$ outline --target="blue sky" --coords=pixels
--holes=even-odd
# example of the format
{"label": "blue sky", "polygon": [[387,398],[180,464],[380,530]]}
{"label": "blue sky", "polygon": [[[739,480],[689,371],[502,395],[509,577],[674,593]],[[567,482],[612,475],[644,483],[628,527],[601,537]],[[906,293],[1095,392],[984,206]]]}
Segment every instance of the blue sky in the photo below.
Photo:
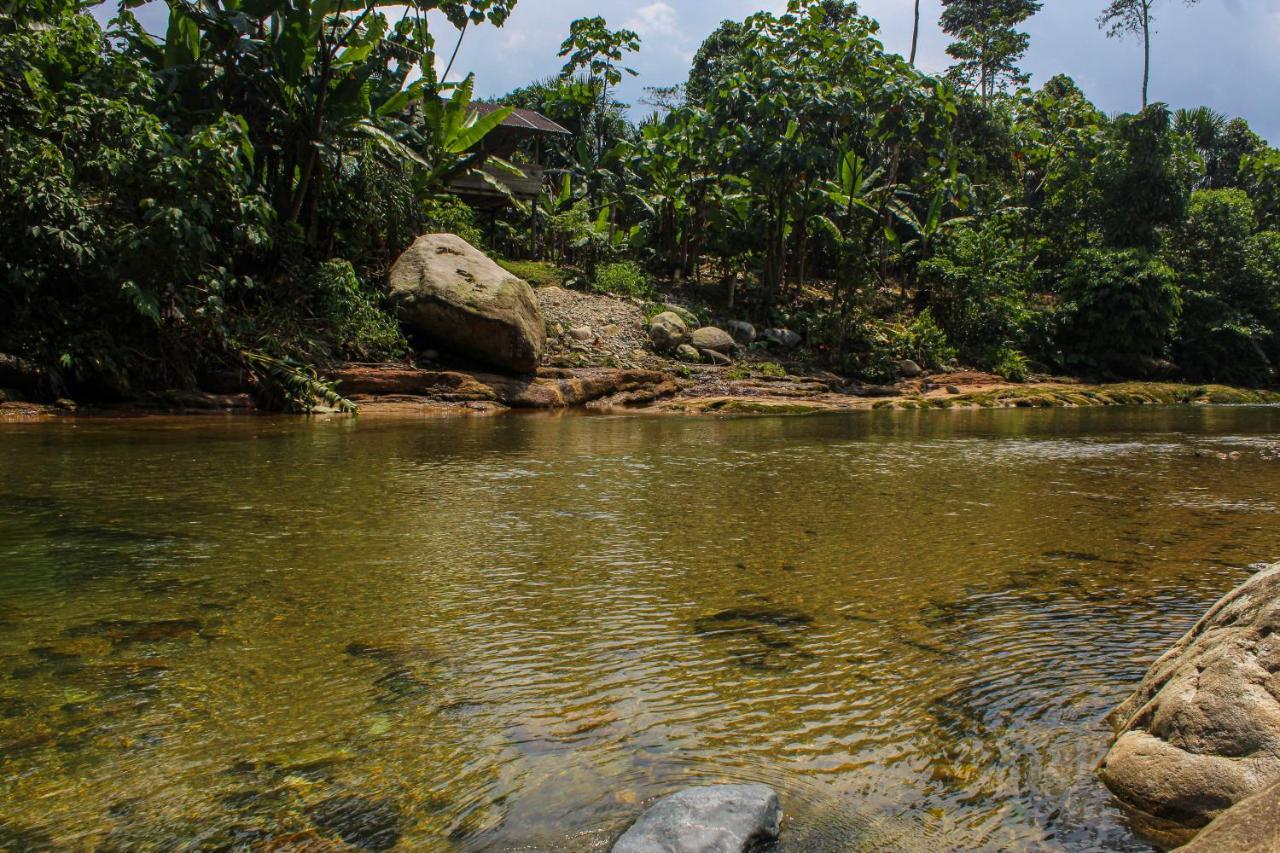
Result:
{"label": "blue sky", "polygon": [[[602,14],[613,27],[628,26],[643,37],[642,51],[631,63],[641,75],[623,86],[623,98],[636,101],[643,85],[665,85],[681,81],[700,42],[725,18],[741,19],[763,8],[778,12],[786,3],[747,0],[521,0],[503,29],[476,29],[466,35],[454,70],[475,71],[480,94],[498,94],[559,69],[556,53],[572,18]],[[1280,0],[1207,0],[1189,8],[1180,0],[1158,0],[1157,33],[1153,41],[1152,97],[1177,107],[1207,104],[1230,115],[1242,115],[1274,144],[1280,143]],[[1141,49],[1139,41],[1110,39],[1097,27],[1096,17],[1106,0],[1045,0],[1044,9],[1026,25],[1033,39],[1024,67],[1033,74],[1033,86],[1060,72],[1069,73],[1106,112],[1133,111],[1140,105]],[[913,0],[861,0],[860,10],[882,23],[881,37],[889,50],[909,52]],[[920,65],[928,70],[943,70],[950,62],[944,51],[949,39],[937,28],[940,0],[923,0]],[[455,40],[440,31],[440,51],[447,54]]]}
{"label": "blue sky", "polygon": [[[479,96],[497,95],[559,70],[557,51],[573,18],[602,14],[613,28],[625,26],[642,34],[642,50],[629,61],[641,74],[623,84],[621,96],[634,104],[643,94],[642,88],[682,82],[697,46],[724,18],[741,19],[762,8],[780,12],[786,0],[521,0],[503,28],[484,26],[467,31],[451,76],[475,72]],[[1153,40],[1152,99],[1166,101],[1174,107],[1208,105],[1231,116],[1242,116],[1273,144],[1280,144],[1280,0],[1205,0],[1190,8],[1181,0],[1157,0],[1157,32]],[[1141,48],[1139,41],[1110,39],[1096,27],[1096,16],[1107,0],[1045,0],[1044,9],[1026,25],[1033,39],[1024,64],[1035,86],[1057,73],[1071,74],[1100,108],[1108,112],[1134,111],[1140,104]],[[888,49],[905,54],[909,50],[913,0],[861,0],[861,11],[882,23],[881,37]],[[920,66],[934,72],[947,67],[946,36],[936,27],[941,0],[923,0]],[[437,51],[447,59],[457,37],[443,19],[436,20]],[[144,9],[146,23],[163,33],[164,8]]]}

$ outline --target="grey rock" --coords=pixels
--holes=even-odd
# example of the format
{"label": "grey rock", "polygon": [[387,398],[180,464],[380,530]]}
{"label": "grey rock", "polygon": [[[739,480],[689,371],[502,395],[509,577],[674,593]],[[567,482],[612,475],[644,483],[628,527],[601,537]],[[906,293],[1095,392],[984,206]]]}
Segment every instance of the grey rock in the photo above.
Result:
{"label": "grey rock", "polygon": [[678,346],[675,352],[676,357],[682,361],[693,363],[699,363],[703,360],[698,350],[689,344],[685,343]]}
{"label": "grey rock", "polygon": [[962,393],[960,387],[955,385],[946,385],[945,388],[946,392],[951,395],[958,395]]}
{"label": "grey rock", "polygon": [[692,333],[691,343],[700,350],[709,350],[726,354],[736,351],[737,345],[733,337],[723,330],[716,327],[707,326],[697,329]]}
{"label": "grey rock", "polygon": [[433,234],[420,237],[394,262],[389,278],[391,299],[402,322],[441,346],[493,366],[517,372],[532,372],[539,366],[546,343],[546,326],[531,286],[505,270],[455,234]]}
{"label": "grey rock", "polygon": [[922,375],[924,371],[915,361],[908,359],[904,359],[899,364],[899,371],[902,376],[906,378],[916,378]]}
{"label": "grey rock", "polygon": [[673,312],[667,311],[659,314],[650,321],[648,328],[648,334],[656,349],[663,352],[672,350],[689,342],[689,330],[684,320]]}
{"label": "grey rock", "polygon": [[788,329],[782,328],[770,328],[760,332],[759,337],[769,343],[787,350],[794,349],[801,343],[802,339],[800,335]]}
{"label": "grey rock", "polygon": [[569,336],[578,341],[583,342],[591,341],[595,339],[595,335],[592,329],[587,326],[572,327],[569,331]]}
{"label": "grey rock", "polygon": [[1101,778],[1129,814],[1135,830],[1163,846],[1180,845],[1224,811],[1280,780],[1280,568],[1279,564],[1260,572],[1220,600],[1195,626],[1151,667],[1135,692],[1108,717],[1118,734],[1098,769]]}
{"label": "grey rock", "polygon": [[687,309],[681,306],[673,304],[664,304],[663,307],[666,312],[675,313],[689,328],[694,328],[700,325],[700,321],[698,320],[697,316]]}
{"label": "grey rock", "polygon": [[776,839],[780,831],[782,812],[778,796],[770,787],[762,784],[727,784],[685,789],[657,801],[613,844],[612,853],[743,853],[758,844]]}
{"label": "grey rock", "polygon": [[756,340],[757,334],[755,327],[750,322],[740,321],[731,321],[725,324],[725,329],[734,339],[741,346],[748,346]]}
{"label": "grey rock", "polygon": [[706,360],[713,364],[721,366],[727,366],[732,364],[732,360],[729,356],[717,351],[708,349],[704,349],[699,351]]}

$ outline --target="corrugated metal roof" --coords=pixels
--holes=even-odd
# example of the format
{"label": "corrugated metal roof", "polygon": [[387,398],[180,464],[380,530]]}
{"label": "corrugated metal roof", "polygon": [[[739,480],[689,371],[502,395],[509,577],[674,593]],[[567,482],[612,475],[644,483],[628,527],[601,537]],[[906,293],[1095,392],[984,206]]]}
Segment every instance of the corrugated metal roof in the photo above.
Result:
{"label": "corrugated metal roof", "polygon": [[[506,127],[511,127],[547,133],[569,134],[569,131],[557,123],[535,111],[521,108],[516,108],[500,125]],[[472,102],[468,108],[482,115],[486,115],[500,108],[501,105],[482,102]]]}

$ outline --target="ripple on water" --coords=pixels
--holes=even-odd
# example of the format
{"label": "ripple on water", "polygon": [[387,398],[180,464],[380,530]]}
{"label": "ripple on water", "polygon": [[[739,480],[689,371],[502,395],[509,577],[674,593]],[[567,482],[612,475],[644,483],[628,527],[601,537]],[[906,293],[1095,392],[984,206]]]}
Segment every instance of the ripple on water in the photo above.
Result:
{"label": "ripple on water", "polygon": [[292,421],[26,428],[0,434],[0,720],[0,846],[142,849],[180,840],[190,848],[352,844],[371,849],[601,849],[647,802],[684,784],[761,780],[782,791],[788,815],[785,849],[1139,849],[1091,774],[1109,735],[1102,720],[1159,652],[1256,561],[1280,554],[1275,466],[1261,463],[1280,430],[1280,413],[1156,410],[1138,413],[947,413],[801,419],[512,419],[484,422],[322,424]]}

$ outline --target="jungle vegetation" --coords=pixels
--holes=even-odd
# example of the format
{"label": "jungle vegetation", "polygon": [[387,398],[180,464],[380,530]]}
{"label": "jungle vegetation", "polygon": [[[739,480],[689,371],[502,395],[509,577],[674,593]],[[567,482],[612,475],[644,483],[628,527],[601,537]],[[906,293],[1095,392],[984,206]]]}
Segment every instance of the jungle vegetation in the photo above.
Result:
{"label": "jungle vegetation", "polygon": [[[1280,154],[1238,118],[1154,102],[1134,114],[1105,116],[1073,81],[1060,75],[1032,90],[1019,66],[1029,38],[1017,28],[1041,6],[1031,0],[946,0],[942,22],[956,63],[946,74],[930,75],[880,44],[876,23],[842,0],[793,0],[787,12],[725,22],[702,43],[682,84],[649,90],[654,113],[638,122],[615,94],[641,39],[596,17],[575,21],[560,53],[564,69],[496,100],[540,111],[572,132],[539,151],[550,176],[538,205],[514,204],[489,221],[444,192],[449,180],[483,164],[474,147],[506,113],[471,113],[472,81],[448,85],[435,77],[436,39],[425,13],[440,11],[454,29],[505,24],[517,0],[424,0],[405,9],[373,0],[171,0],[164,37],[144,31],[126,1],[105,28],[77,0],[0,0],[0,349],[40,365],[54,385],[121,397],[145,388],[215,386],[227,372],[246,371],[282,405],[304,405],[325,391],[315,369],[343,360],[406,358],[409,347],[383,301],[386,270],[416,234],[451,230],[514,261],[551,261],[564,281],[643,295],[658,281],[689,289],[725,313],[799,331],[815,364],[862,377],[885,379],[904,356],[934,367],[955,359],[1017,379],[1039,369],[1105,378],[1180,378],[1252,385],[1274,384],[1280,367]],[[1100,26],[1148,37],[1150,2],[1098,9]]]}

